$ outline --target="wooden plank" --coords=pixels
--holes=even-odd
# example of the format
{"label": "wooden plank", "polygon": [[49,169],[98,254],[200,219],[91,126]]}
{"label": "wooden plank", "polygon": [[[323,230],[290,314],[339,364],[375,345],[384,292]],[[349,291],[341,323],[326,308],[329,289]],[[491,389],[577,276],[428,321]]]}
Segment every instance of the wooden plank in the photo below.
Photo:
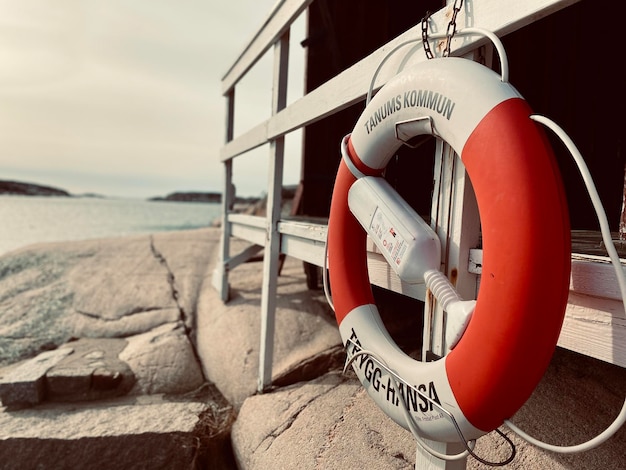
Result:
{"label": "wooden plank", "polygon": [[[265,250],[263,268],[263,283],[261,297],[261,325],[259,359],[258,391],[263,392],[271,385],[272,377],[273,349],[275,322],[276,298],[280,248],[280,234],[278,230],[278,224],[281,215],[285,140],[284,136],[280,136],[270,141],[270,162],[267,204],[267,220]],[[289,29],[287,29],[274,47],[274,75],[272,106],[273,114],[286,107],[287,93],[289,47]]]}
{"label": "wooden plank", "polygon": [[406,295],[419,300],[424,301],[426,296],[426,289],[424,283],[413,284],[407,283],[401,280],[386,261],[382,254],[369,252],[367,254],[368,270],[371,284]]}
{"label": "wooden plank", "polygon": [[238,254],[228,259],[225,264],[229,272],[231,270],[255,256],[263,249],[263,246],[253,244],[242,251]]}
{"label": "wooden plank", "polygon": [[[222,201],[222,216],[220,245],[218,258],[212,280],[212,284],[218,292],[222,301],[226,302],[229,297],[229,292],[228,271],[225,262],[230,256],[230,245],[231,229],[227,215],[234,202],[234,194],[232,182],[232,161],[224,162],[224,187]],[[225,135],[225,141],[228,142],[232,140],[234,136],[234,107],[235,93],[232,89],[226,96],[226,112]]]}
{"label": "wooden plank", "polygon": [[246,214],[230,213],[228,216],[228,220],[230,223],[252,227],[264,229],[266,224],[265,217],[250,215]]}
{"label": "wooden plank", "polygon": [[267,128],[268,122],[265,121],[247,131],[231,141],[225,144],[220,150],[220,161],[224,162],[229,160],[236,156],[257,148],[267,143],[268,139],[268,135]]}
{"label": "wooden plank", "polygon": [[292,236],[283,235],[281,241],[281,252],[286,255],[293,257],[317,266],[323,267],[325,251],[325,242],[308,239]]}
{"label": "wooden plank", "polygon": [[293,236],[325,243],[327,234],[327,225],[316,223],[310,223],[291,220],[281,220],[278,225],[278,229],[280,233]]}
{"label": "wooden plank", "polygon": [[278,230],[281,234],[281,252],[288,255],[318,266],[323,267],[324,263],[327,228],[326,224],[314,223],[308,223],[303,221],[293,220],[281,220],[278,225]]}
{"label": "wooden plank", "polygon": [[228,221],[233,224],[244,225],[251,227],[261,228],[265,228],[265,217],[261,217],[257,215],[230,213],[228,216]]}
{"label": "wooden plank", "polygon": [[222,79],[222,90],[223,94],[227,94],[235,85],[257,62],[265,53],[274,44],[289,30],[290,26],[307,7],[311,4],[313,0],[281,0],[275,6],[268,17],[241,54],[227,72]]}
{"label": "wooden plank", "polygon": [[[570,282],[570,290],[578,294],[621,301],[622,299],[615,270],[608,257],[574,254],[572,257],[572,266]],[[626,261],[622,259],[622,270],[626,273],[624,265]]]}
{"label": "wooden plank", "polygon": [[[432,470],[436,469],[455,470],[462,470],[466,469],[466,459],[448,461],[444,461],[432,455],[426,451],[418,444],[416,447],[416,459],[415,470]],[[453,455],[463,452],[466,449],[462,443],[447,443],[427,440],[429,446],[435,450],[444,454]]]}
{"label": "wooden plank", "polygon": [[[576,294],[621,301],[622,298],[615,270],[609,258],[605,256],[590,255],[574,253],[572,255],[572,266],[570,278],[570,290]],[[481,274],[482,270],[482,249],[472,249],[470,252],[470,271],[477,274]],[[626,275],[626,260],[622,259],[622,269]]]}
{"label": "wooden plank", "polygon": [[623,305],[621,301],[598,298],[579,294],[574,292],[570,292],[565,319],[558,342],[558,346],[626,368],[626,318]]}
{"label": "wooden plank", "polygon": [[[270,118],[252,132],[247,133],[222,150],[221,155],[222,160],[229,159],[263,144],[269,139],[285,134],[328,116],[362,100],[366,96],[373,73],[390,51],[408,41],[421,37],[421,25],[418,24],[321,86],[299,99],[283,110]],[[457,20],[461,27],[466,24],[487,29],[501,36],[507,34],[563,8],[575,3],[580,0],[528,0],[521,2],[494,0],[487,0],[480,2],[473,2],[471,18],[467,16],[464,9]],[[402,70],[426,60],[422,48],[413,43],[389,58],[380,72],[374,89],[380,88],[383,84]],[[484,39],[470,36],[453,40],[453,55],[462,55],[484,43]],[[433,14],[431,18],[434,29],[445,32],[448,19],[447,7]],[[262,136],[263,125],[266,129],[268,135]]]}
{"label": "wooden plank", "polygon": [[[571,234],[572,252],[574,254],[595,255],[601,257],[606,257],[608,256],[606,248],[600,231],[582,230],[572,230]],[[625,258],[626,256],[626,243],[619,240],[619,232],[612,232],[611,235],[614,247],[620,257]]]}
{"label": "wooden plank", "polygon": [[264,246],[266,241],[266,232],[265,228],[261,228],[250,225],[245,224],[233,223],[231,227],[231,236],[245,240],[250,242],[254,244]]}
{"label": "wooden plank", "polygon": [[[569,298],[564,322],[558,344],[559,346],[626,368],[626,316],[614,268],[607,256],[573,254]],[[474,272],[480,274],[482,266],[482,249],[471,250],[470,266],[474,266]],[[626,271],[624,266],[626,260],[622,260],[622,269]]]}

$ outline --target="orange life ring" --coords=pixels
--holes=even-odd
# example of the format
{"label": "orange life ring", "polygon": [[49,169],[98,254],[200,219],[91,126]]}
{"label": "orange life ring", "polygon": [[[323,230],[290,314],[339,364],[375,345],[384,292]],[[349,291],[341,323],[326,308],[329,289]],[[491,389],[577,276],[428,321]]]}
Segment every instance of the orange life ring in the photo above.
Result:
{"label": "orange life ring", "polygon": [[456,347],[441,360],[426,363],[414,360],[402,352],[388,334],[378,314],[369,281],[366,253],[366,233],[350,211],[347,192],[357,179],[344,161],[340,164],[333,193],[328,228],[328,264],[332,297],[340,332],[349,356],[361,349],[373,352],[356,360],[352,366],[371,397],[397,423],[407,428],[399,392],[422,436],[450,443],[461,439],[453,423],[413,389],[392,387],[391,375],[371,359],[373,355],[382,358],[389,369],[452,413],[466,439],[474,439],[500,426],[505,419],[511,418],[530,396],[549,364],[560,333],[568,296],[570,265],[570,231],[567,205],[553,152],[542,129],[530,119],[531,108],[515,89],[486,67],[462,58],[439,58],[424,62],[390,80],[369,103],[346,141],[351,163],[365,175],[379,175],[402,143],[395,134],[395,123],[427,116],[433,127],[416,130],[416,135],[429,133],[451,145],[462,159],[475,191],[482,225],[483,257],[482,277],[473,317]]}

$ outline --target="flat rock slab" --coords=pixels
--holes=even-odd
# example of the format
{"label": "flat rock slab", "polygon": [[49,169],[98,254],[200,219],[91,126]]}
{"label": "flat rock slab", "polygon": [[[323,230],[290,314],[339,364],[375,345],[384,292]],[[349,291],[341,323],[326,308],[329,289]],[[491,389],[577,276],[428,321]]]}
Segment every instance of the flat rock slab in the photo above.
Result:
{"label": "flat rock slab", "polygon": [[[221,301],[217,292],[212,288],[203,289],[198,301],[197,345],[207,378],[215,383],[225,397],[238,409],[247,397],[256,393],[259,373],[259,353],[261,337],[261,308],[262,262],[249,262],[239,266],[230,273],[231,299],[225,304]],[[344,357],[341,340],[334,317],[322,293],[308,290],[301,261],[287,257],[278,280],[278,294],[276,299],[275,332],[272,343],[273,351],[273,380],[283,385],[317,377],[342,362]],[[245,246],[234,243],[234,254]]]}
{"label": "flat rock slab", "polygon": [[46,394],[46,374],[58,363],[73,352],[73,348],[68,347],[45,352],[25,362],[14,368],[9,372],[0,376],[0,400],[4,406],[16,407],[17,406],[31,406],[40,403],[44,398]]}
{"label": "flat rock slab", "polygon": [[239,468],[243,470],[258,470],[270,468],[297,468],[301,470],[377,468],[411,470],[415,468],[415,443],[410,433],[391,421],[373,402],[356,379],[343,376],[337,373],[330,373],[316,380],[287,387],[274,392],[251,397],[246,400],[240,410],[232,431],[233,448]]}
{"label": "flat rock slab", "polygon": [[206,229],[126,237],[32,245],[0,257],[0,366],[11,364],[36,355],[45,350],[57,347],[73,338],[91,337],[114,338],[141,334],[166,323],[181,321],[190,329],[195,315],[196,301],[203,282],[206,267],[219,241],[219,229]]}
{"label": "flat rock slab", "polygon": [[129,344],[125,339],[117,338],[84,338],[65,344],[73,349],[73,353],[58,363],[46,373],[46,399],[52,401],[75,401],[96,400],[124,395],[130,391],[135,382],[135,376],[128,364],[119,359],[119,353]]}
{"label": "flat rock slab", "polygon": [[158,394],[130,400],[126,399],[78,405],[49,405],[9,413],[0,411],[0,469],[122,469],[201,468],[234,469],[229,439],[230,428],[233,418],[232,409],[223,403],[216,406],[215,401],[204,398],[185,401],[168,401]]}
{"label": "flat rock slab", "polygon": [[126,338],[129,344],[119,353],[119,359],[128,364],[137,379],[130,394],[156,394],[160,393],[177,394],[189,392],[201,386],[205,380],[203,375],[201,366],[196,357],[191,343],[181,322],[163,324],[144,333]]}
{"label": "flat rock slab", "polygon": [[201,368],[181,322],[163,324],[147,332],[124,339],[118,338],[85,338],[70,342],[60,349],[46,352],[4,372],[0,371],[0,399],[3,405],[13,409],[25,406],[32,406],[45,401],[72,402],[110,398],[128,394],[177,394],[189,392],[201,387],[205,380]]}
{"label": "flat rock slab", "polygon": [[44,401],[74,401],[95,400],[123,395],[129,392],[135,382],[135,377],[129,366],[119,359],[118,355],[127,345],[127,340],[110,338],[102,339],[86,338],[68,343],[59,349],[45,352],[16,366],[9,371],[0,373],[0,399],[3,405],[11,409],[35,405]]}

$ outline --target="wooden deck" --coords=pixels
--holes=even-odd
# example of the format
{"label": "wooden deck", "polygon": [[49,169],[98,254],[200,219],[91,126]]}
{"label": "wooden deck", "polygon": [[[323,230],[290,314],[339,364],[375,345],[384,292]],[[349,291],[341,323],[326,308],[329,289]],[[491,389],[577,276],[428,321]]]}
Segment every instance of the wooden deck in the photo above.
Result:
{"label": "wooden deck", "polygon": [[[558,346],[626,368],[626,318],[613,266],[607,257],[599,233],[590,231],[572,231],[572,268],[569,300],[564,324]],[[326,231],[326,219],[294,218],[280,219],[277,230],[280,234],[280,252],[320,267],[324,266]],[[368,264],[372,284],[424,301],[425,297],[424,284],[409,284],[400,280],[371,241],[368,245]],[[257,244],[260,251],[265,239],[265,219],[260,217],[237,215],[231,215],[232,235]],[[471,249],[467,271],[476,275],[479,283],[482,249]],[[616,246],[621,257],[626,256],[626,246],[616,241]]]}

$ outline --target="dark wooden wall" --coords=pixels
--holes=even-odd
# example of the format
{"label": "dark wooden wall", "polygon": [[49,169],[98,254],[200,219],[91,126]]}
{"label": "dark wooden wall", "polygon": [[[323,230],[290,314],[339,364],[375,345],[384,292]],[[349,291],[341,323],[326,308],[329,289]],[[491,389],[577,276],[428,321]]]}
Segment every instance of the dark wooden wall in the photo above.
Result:
{"label": "dark wooden wall", "polygon": [[[621,65],[621,30],[610,22],[614,17],[617,25],[626,12],[626,3],[583,0],[576,4],[528,26],[503,38],[510,65],[510,81],[528,101],[534,110],[553,119],[567,131],[581,151],[592,173],[607,212],[612,230],[617,230],[620,219],[624,181],[623,114],[626,94],[622,88],[626,82]],[[420,2],[400,0],[386,2],[370,0],[318,0],[310,6],[308,38],[304,45],[308,49],[306,90],[312,90],[401,33],[419,23],[427,10],[436,11],[441,8],[442,0]],[[313,216],[328,216],[335,174],[340,158],[339,147],[341,139],[350,132],[365,104],[360,103],[327,119],[306,127],[304,134],[303,191],[300,213]],[[418,150],[403,148],[387,168],[386,177],[421,215],[429,213],[432,184],[432,164],[434,143],[432,139]],[[552,139],[565,184],[573,229],[597,230],[597,222],[578,172],[561,145]]]}
{"label": "dark wooden wall", "polygon": [[[623,196],[625,159],[624,150],[624,115],[626,75],[622,66],[623,56],[621,49],[623,34],[610,18],[624,18],[626,3],[584,0],[503,38],[510,65],[510,81],[522,94],[536,112],[551,118],[567,132],[581,152],[591,172],[606,211],[612,230],[618,231]],[[598,230],[596,217],[579,174],[570,157],[558,140],[549,133],[557,157],[564,181],[573,229]]]}
{"label": "dark wooden wall", "polygon": [[[431,0],[419,2],[404,0],[396,0],[388,2],[377,0],[316,0],[309,9],[308,38],[305,42],[307,53],[306,92],[310,91],[360,60],[395,37],[419,23],[428,10],[435,12],[441,8],[442,0]],[[340,159],[340,143],[342,138],[350,132],[364,108],[364,103],[360,103],[306,128],[304,133],[303,196],[299,212],[311,216],[328,216],[335,175]],[[427,158],[427,162],[432,161],[432,152]],[[394,172],[391,163],[388,173]],[[432,175],[428,175],[428,182],[432,181]],[[410,199],[422,200],[419,196]]]}

